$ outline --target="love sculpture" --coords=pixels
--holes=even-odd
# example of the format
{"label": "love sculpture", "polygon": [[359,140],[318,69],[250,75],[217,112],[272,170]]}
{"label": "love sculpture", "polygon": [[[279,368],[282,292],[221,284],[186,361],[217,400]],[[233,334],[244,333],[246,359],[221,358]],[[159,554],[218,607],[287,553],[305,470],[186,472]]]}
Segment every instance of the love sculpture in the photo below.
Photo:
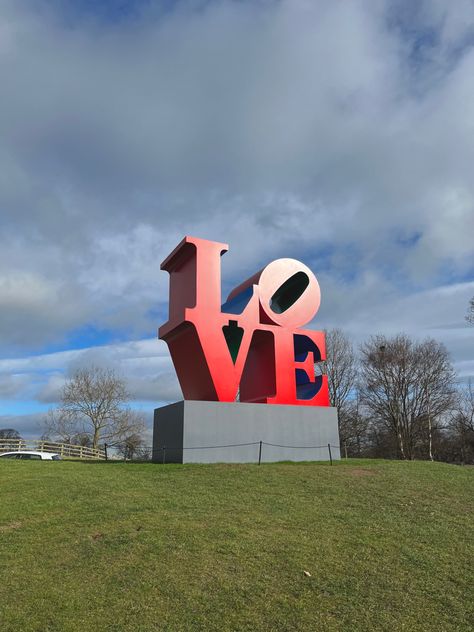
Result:
{"label": "love sculpture", "polygon": [[293,259],[277,259],[232,290],[225,303],[221,306],[221,272],[220,257],[229,249],[226,244],[186,236],[161,265],[170,275],[169,321],[159,329],[159,337],[167,342],[185,400],[234,402],[238,393],[240,402],[316,406],[329,406],[327,378],[324,374],[315,375],[315,364],[325,360],[325,339],[324,332],[300,329],[317,313],[320,303],[320,289],[316,277],[305,265]]}
{"label": "love sculpture", "polygon": [[168,322],[159,328],[159,337],[167,343],[185,400],[154,409],[153,460],[161,462],[243,462],[293,460],[326,460],[331,458],[329,444],[333,446],[332,458],[339,458],[337,411],[329,405],[327,377],[315,369],[326,357],[324,332],[302,328],[317,314],[320,303],[320,289],[316,278],[306,265],[293,259],[277,259],[232,290],[224,303],[221,299],[221,257],[228,249],[227,244],[186,236],[160,266],[170,274]]}

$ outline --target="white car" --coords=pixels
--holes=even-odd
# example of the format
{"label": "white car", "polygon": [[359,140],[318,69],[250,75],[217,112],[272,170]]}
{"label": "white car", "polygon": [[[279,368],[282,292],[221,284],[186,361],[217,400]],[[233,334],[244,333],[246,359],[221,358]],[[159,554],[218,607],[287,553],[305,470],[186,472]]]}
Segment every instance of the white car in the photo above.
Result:
{"label": "white car", "polygon": [[14,452],[8,452],[0,454],[0,458],[11,459],[34,460],[61,460],[61,456],[59,454],[46,452],[34,451],[16,451]]}

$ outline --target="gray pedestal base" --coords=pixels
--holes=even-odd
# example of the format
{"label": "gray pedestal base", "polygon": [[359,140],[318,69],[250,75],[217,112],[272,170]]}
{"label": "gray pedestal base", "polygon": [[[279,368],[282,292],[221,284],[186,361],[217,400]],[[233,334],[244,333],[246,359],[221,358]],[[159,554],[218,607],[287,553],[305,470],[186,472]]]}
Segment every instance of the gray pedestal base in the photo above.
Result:
{"label": "gray pedestal base", "polygon": [[154,410],[153,460],[157,462],[193,463],[212,463],[216,462],[235,463],[258,462],[261,441],[261,462],[324,460],[329,460],[329,443],[333,459],[340,459],[337,413],[335,408],[282,405],[271,405],[244,403],[231,403],[200,401],[181,401]]}

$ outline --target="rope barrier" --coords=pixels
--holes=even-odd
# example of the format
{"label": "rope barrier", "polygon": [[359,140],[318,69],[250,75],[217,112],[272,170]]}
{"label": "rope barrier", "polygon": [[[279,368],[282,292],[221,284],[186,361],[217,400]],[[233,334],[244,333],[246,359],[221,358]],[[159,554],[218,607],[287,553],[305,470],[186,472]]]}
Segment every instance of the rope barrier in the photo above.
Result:
{"label": "rope barrier", "polygon": [[166,445],[166,449],[180,449],[178,450],[184,449],[182,450],[189,449],[201,449],[222,448],[237,447],[254,445],[258,445],[259,441],[254,442],[235,444],[220,445],[214,446],[184,446],[177,448],[170,448]]}
{"label": "rope barrier", "polygon": [[[276,447],[284,448],[297,449],[319,449],[323,448],[327,449],[329,444],[324,445],[320,446],[293,446],[277,444],[262,442],[264,446],[265,445]],[[334,447],[336,446],[332,446],[330,447]]]}
{"label": "rope barrier", "polygon": [[[181,446],[175,447],[166,445],[155,448],[152,446],[147,446],[143,449],[168,450],[178,450],[201,449],[226,448],[255,445],[259,445],[261,441],[256,441],[254,442],[245,443],[208,446]],[[317,449],[328,448],[329,444],[318,446],[301,446],[289,445],[275,444],[262,441],[262,445],[284,448],[295,449]],[[339,449],[340,446],[332,445],[329,447]]]}

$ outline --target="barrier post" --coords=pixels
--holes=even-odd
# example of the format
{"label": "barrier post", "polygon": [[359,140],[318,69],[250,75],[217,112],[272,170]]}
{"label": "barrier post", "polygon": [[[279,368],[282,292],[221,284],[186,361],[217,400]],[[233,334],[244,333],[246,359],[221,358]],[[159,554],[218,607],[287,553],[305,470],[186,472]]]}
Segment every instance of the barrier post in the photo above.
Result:
{"label": "barrier post", "polygon": [[329,456],[330,460],[330,465],[332,466],[333,463],[332,460],[331,445],[328,443]]}
{"label": "barrier post", "polygon": [[166,462],[166,446],[163,446],[162,451],[163,451],[163,455],[162,462],[164,465]]}
{"label": "barrier post", "polygon": [[259,452],[258,465],[262,464],[261,463],[262,449],[262,440],[260,440],[259,445]]}
{"label": "barrier post", "polygon": [[105,442],[104,444],[105,459],[107,462],[108,458],[107,445]]}

